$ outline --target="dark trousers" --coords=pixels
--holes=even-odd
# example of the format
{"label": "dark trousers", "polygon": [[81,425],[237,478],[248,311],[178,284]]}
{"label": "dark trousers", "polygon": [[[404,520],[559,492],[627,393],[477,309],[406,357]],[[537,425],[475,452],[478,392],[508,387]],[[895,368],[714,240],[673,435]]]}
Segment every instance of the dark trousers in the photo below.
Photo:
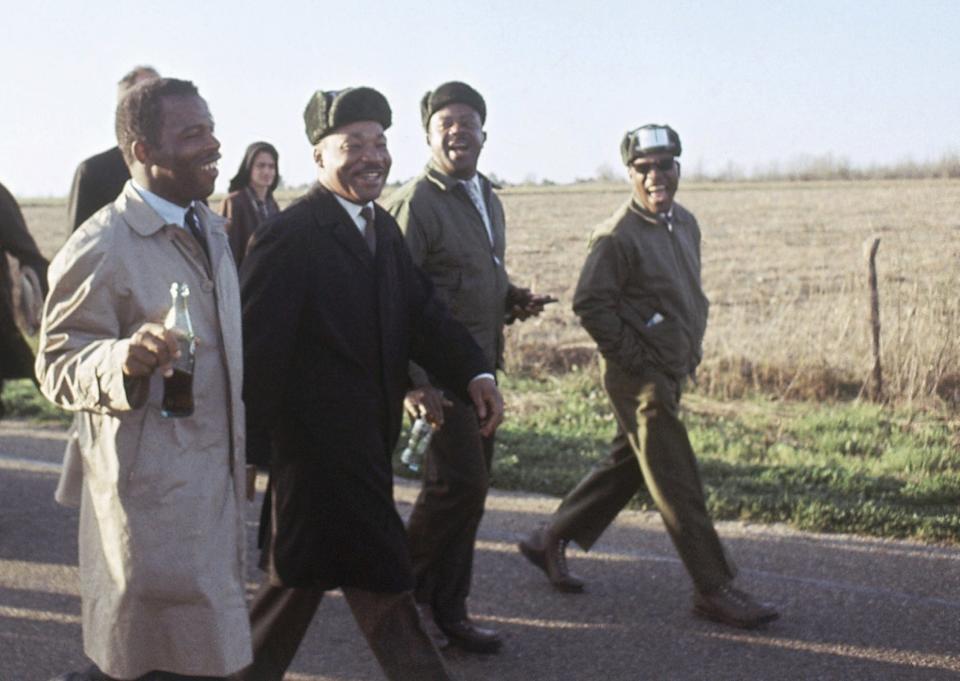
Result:
{"label": "dark trousers", "polygon": [[483,514],[489,483],[494,444],[493,439],[480,437],[478,420],[473,406],[454,397],[454,406],[445,409],[443,427],[434,434],[425,459],[423,485],[411,513],[408,524],[408,538],[416,584],[414,594],[417,602],[429,604],[439,622],[456,622],[467,617],[467,599],[470,589],[476,536]]}
{"label": "dark trousers", "polygon": [[551,528],[559,537],[573,540],[585,550],[589,549],[644,483],[650,492],[679,555],[698,590],[709,591],[730,581],[736,570],[726,556],[706,507],[705,498],[695,456],[685,428],[678,416],[680,388],[677,382],[656,370],[649,370],[640,376],[632,376],[601,360],[605,389],[610,399],[618,425],[611,452],[564,499],[551,520]]}
{"label": "dark trousers", "polygon": [[[423,628],[411,592],[381,593],[343,586],[342,591],[357,623],[389,681],[449,681],[450,677],[439,652]],[[324,594],[324,590],[283,588],[264,583],[255,596],[250,610],[254,660],[251,666],[232,677],[232,681],[281,681],[307,631]]]}

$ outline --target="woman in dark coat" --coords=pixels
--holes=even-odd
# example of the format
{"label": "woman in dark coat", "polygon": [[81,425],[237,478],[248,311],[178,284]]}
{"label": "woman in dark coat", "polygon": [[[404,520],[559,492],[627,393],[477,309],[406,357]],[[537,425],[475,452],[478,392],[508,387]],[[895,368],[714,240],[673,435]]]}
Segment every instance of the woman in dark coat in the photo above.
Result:
{"label": "woman in dark coat", "polygon": [[273,193],[280,181],[277,150],[271,144],[261,141],[248,146],[243,160],[235,176],[231,179],[228,190],[229,194],[223,201],[220,207],[220,213],[230,221],[226,228],[231,249],[238,269],[244,257],[249,238],[263,221],[279,212]]}
{"label": "woman in dark coat", "polygon": [[[41,302],[47,291],[46,273],[48,262],[40,252],[33,238],[29,233],[18,204],[10,192],[0,183],[0,394],[5,379],[34,378],[34,357],[17,324],[16,306],[20,301],[14,298],[14,285],[8,255],[16,259],[19,264],[21,277],[40,289],[31,292]],[[3,413],[3,405],[0,401],[0,417]]]}

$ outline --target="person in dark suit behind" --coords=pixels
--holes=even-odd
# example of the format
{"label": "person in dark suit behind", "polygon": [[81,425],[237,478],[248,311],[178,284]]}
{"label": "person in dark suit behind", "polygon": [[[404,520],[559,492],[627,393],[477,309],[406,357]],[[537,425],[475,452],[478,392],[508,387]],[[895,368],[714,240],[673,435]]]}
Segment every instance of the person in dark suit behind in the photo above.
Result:
{"label": "person in dark suit behind", "polygon": [[[15,197],[0,183],[0,394],[3,389],[3,381],[7,379],[34,378],[33,364],[34,356],[17,323],[17,308],[24,296],[31,295],[38,297],[41,302],[47,291],[46,274],[48,264],[29,232]],[[7,254],[18,260],[21,280],[19,287],[15,287]],[[4,407],[0,401],[0,418],[4,413]],[[19,300],[14,296],[15,288],[18,288]],[[29,314],[31,310],[23,310]]]}
{"label": "person in dark suit behind", "polygon": [[241,270],[245,366],[244,385],[250,462],[270,466],[270,479],[261,519],[262,564],[269,576],[253,600],[254,663],[240,678],[258,681],[281,680],[326,590],[341,588],[359,626],[386,675],[391,680],[428,681],[449,679],[441,656],[425,630],[414,603],[412,567],[403,523],[394,504],[391,458],[400,430],[411,359],[427,369],[445,389],[475,406],[484,436],[493,436],[504,410],[489,364],[468,331],[440,304],[426,275],[414,265],[396,221],[376,203],[392,165],[383,131],[391,124],[391,110],[382,93],[359,86],[335,92],[317,91],[303,114],[320,181],[308,194],[255,232]]}
{"label": "person in dark suit behind", "polygon": [[[104,206],[113,202],[120,194],[126,181],[130,179],[130,174],[119,147],[115,146],[81,162],[75,172],[68,201],[68,219],[70,232],[74,231],[98,210]],[[137,66],[125,75],[118,83],[118,103],[134,85],[144,80],[159,77],[158,72],[151,66]]]}
{"label": "person in dark suit behind", "polygon": [[267,142],[259,141],[249,145],[237,172],[230,182],[228,189],[229,194],[222,201],[218,212],[229,220],[226,230],[234,259],[239,269],[245,255],[246,247],[250,237],[261,223],[277,214],[279,210],[273,194],[280,181],[278,162],[278,153],[275,147]]}

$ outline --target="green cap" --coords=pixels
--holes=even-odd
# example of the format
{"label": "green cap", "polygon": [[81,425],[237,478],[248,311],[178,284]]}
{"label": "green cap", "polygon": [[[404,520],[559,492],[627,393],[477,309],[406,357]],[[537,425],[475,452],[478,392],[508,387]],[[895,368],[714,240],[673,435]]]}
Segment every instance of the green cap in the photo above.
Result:
{"label": "green cap", "polygon": [[680,157],[682,149],[678,134],[669,125],[647,124],[626,133],[621,143],[621,154],[624,164],[628,165],[636,158],[652,153],[669,153],[676,157]]}

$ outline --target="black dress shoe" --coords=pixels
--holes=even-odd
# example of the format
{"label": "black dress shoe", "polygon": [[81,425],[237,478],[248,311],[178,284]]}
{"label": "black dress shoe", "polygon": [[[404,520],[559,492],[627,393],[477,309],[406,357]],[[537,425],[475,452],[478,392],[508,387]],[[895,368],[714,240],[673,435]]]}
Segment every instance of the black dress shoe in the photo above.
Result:
{"label": "black dress shoe", "polygon": [[545,572],[551,584],[559,591],[571,593],[578,593],[584,591],[584,581],[569,572],[566,564],[565,551],[568,540],[555,538],[543,527],[536,530],[518,544],[521,553],[533,564]]}
{"label": "black dress shoe", "polygon": [[455,622],[436,622],[440,629],[449,639],[450,644],[469,652],[485,654],[497,653],[503,645],[498,633],[494,630],[477,626],[468,617]]}

